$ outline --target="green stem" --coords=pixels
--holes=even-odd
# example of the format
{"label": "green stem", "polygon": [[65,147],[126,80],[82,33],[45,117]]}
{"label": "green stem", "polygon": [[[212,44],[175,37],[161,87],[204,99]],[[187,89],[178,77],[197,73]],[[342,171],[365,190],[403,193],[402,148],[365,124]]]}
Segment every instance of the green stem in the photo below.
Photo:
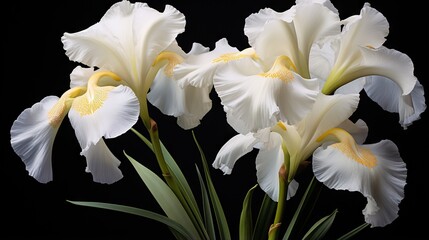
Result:
{"label": "green stem", "polygon": [[140,102],[140,117],[142,120],[146,128],[150,133],[151,131],[151,119],[148,111],[148,107],[146,99],[144,99],[138,102]]}
{"label": "green stem", "polygon": [[287,172],[284,165],[280,168],[279,175],[279,197],[275,216],[274,221],[269,230],[268,240],[274,240],[278,238],[279,232],[284,211],[285,205],[287,198],[288,185],[287,176]]}
{"label": "green stem", "polygon": [[149,132],[152,144],[153,150],[159,165],[162,172],[162,174],[167,183],[174,192],[180,192],[179,189],[172,176],[163,155],[159,137],[157,125],[155,121],[151,119],[150,122],[150,127]]}
{"label": "green stem", "polygon": [[149,132],[152,144],[153,151],[155,155],[159,165],[162,172],[162,175],[166,181],[169,186],[178,198],[182,205],[185,209],[195,226],[197,230],[202,238],[208,238],[207,234],[204,229],[204,226],[200,223],[195,215],[196,214],[189,205],[190,204],[185,197],[182,192],[176,181],[176,178],[172,174],[165,160],[164,155],[162,151],[161,143],[159,138],[158,129],[156,122],[152,119],[150,119],[150,125]]}

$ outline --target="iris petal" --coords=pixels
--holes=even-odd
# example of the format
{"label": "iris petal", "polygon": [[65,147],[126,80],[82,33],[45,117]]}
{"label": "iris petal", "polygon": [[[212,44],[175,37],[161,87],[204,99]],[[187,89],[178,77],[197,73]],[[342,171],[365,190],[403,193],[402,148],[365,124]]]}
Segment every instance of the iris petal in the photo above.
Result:
{"label": "iris petal", "polygon": [[220,169],[226,174],[230,174],[236,162],[239,158],[252,151],[254,146],[257,142],[253,135],[249,133],[249,134],[245,135],[239,134],[233,137],[224,144],[216,156],[215,160],[212,165],[215,169]]}
{"label": "iris petal", "polygon": [[130,88],[121,85],[117,87],[97,87],[92,97],[87,93],[75,99],[69,112],[69,118],[79,142],[83,151],[87,150],[91,145],[95,145],[102,137],[109,138],[114,138],[126,132],[137,122],[140,111],[138,99]]}
{"label": "iris petal", "polygon": [[[390,223],[398,217],[399,205],[404,196],[404,188],[406,181],[407,169],[399,154],[398,150],[395,144],[387,139],[375,144],[363,145],[353,149],[347,144],[333,145],[318,148],[314,153],[313,158],[313,170],[317,179],[330,188],[341,190],[358,191],[366,197],[368,202],[363,212],[365,216],[365,221],[373,227],[377,226],[382,227]],[[351,156],[360,156],[359,158]]]}
{"label": "iris petal", "polygon": [[56,121],[56,124],[51,124],[49,117],[49,112],[54,106],[58,102],[59,98],[55,96],[47,96],[39,102],[35,104],[30,108],[25,109],[14,122],[10,131],[11,137],[11,143],[12,147],[16,153],[23,161],[30,176],[34,177],[38,182],[46,183],[52,180],[52,151],[54,140],[60,125],[66,113],[65,111]]}
{"label": "iris petal", "polygon": [[82,152],[82,153],[86,158],[87,163],[86,172],[90,172],[92,174],[94,182],[111,184],[119,180],[123,177],[121,170],[119,168],[120,162],[113,154],[109,149],[103,139],[100,139],[95,145],[91,145],[88,149]]}

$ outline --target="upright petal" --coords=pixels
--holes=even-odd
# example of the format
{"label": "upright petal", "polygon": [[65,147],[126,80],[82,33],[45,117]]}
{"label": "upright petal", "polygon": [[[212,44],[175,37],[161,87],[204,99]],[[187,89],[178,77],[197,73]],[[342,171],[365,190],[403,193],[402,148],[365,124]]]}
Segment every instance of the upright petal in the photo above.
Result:
{"label": "upright petal", "polygon": [[[282,55],[288,56],[296,66],[297,73],[306,78],[310,78],[309,66],[308,66],[311,47],[318,40],[330,35],[340,33],[340,23],[339,16],[327,8],[320,4],[316,3],[305,3],[296,5],[294,14],[291,21],[273,18],[265,23],[263,31],[259,35],[251,46],[253,47],[263,61],[269,65],[272,64],[277,56]],[[309,15],[313,16],[310,18],[306,17]]]}
{"label": "upright petal", "polygon": [[65,115],[67,112],[65,106],[60,103],[57,105],[59,98],[55,96],[47,96],[39,102],[35,104],[30,108],[25,109],[14,122],[11,128],[11,143],[12,147],[16,153],[23,161],[30,176],[34,177],[38,181],[42,183],[46,183],[52,180],[52,151],[54,140],[60,125],[63,120]]}
{"label": "upright petal", "polygon": [[113,154],[109,149],[102,138],[94,145],[92,145],[81,153],[86,157],[87,164],[86,171],[92,174],[94,182],[111,184],[119,180],[123,177],[121,170],[119,168],[120,162]]}
{"label": "upright petal", "polygon": [[296,125],[298,131],[302,137],[303,146],[307,146],[302,150],[305,156],[309,157],[313,151],[317,148],[319,144],[316,140],[321,135],[331,128],[337,127],[350,117],[358,107],[359,99],[359,94],[354,94],[344,95],[338,94],[331,96],[320,94],[315,103],[312,110],[303,120]]}
{"label": "upright petal", "polygon": [[224,37],[216,42],[215,47],[212,51],[201,51],[205,49],[201,46],[193,44],[193,47],[186,57],[186,59],[181,63],[175,66],[174,70],[174,74],[175,78],[179,81],[179,86],[184,87],[190,85],[197,87],[207,87],[213,85],[213,77],[217,68],[224,61],[215,61],[220,57],[225,54],[233,55],[239,53],[237,49],[230,46]]}
{"label": "upright petal", "polygon": [[261,9],[258,13],[254,13],[248,16],[245,20],[244,32],[248,39],[250,46],[254,46],[257,39],[263,31],[266,23],[272,20],[282,20],[287,22],[291,22],[295,13],[294,6],[292,8],[286,11],[282,12],[278,12],[270,8]]}
{"label": "upright petal", "polygon": [[184,31],[185,21],[184,15],[171,6],[167,5],[162,13],[150,7],[145,3],[131,3],[128,1],[122,1],[112,5],[99,22],[88,28],[79,32],[73,33],[65,33],[62,38],[66,55],[73,61],[80,62],[91,67],[97,67],[107,69],[116,73],[136,92],[140,93],[147,73],[156,56],[173,42],[178,34]]}

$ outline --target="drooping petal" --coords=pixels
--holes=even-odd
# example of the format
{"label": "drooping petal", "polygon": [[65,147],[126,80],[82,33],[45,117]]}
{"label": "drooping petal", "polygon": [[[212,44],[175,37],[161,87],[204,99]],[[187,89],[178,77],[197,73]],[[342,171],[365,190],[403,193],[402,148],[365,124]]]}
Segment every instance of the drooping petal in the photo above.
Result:
{"label": "drooping petal", "polygon": [[388,49],[383,46],[377,49],[362,48],[361,51],[363,57],[363,61],[356,71],[357,77],[354,78],[371,75],[378,75],[383,76],[395,82],[401,89],[403,95],[409,94],[413,89],[418,79],[414,75],[414,66],[412,60],[405,54],[400,52],[393,49]]}
{"label": "drooping petal", "polygon": [[[266,148],[260,149],[256,158],[256,167],[257,179],[258,183],[261,188],[273,201],[278,202],[279,194],[279,171],[284,162],[284,155],[283,151],[281,147],[281,143],[282,139],[280,135],[276,134],[270,134],[270,140],[272,148]],[[295,195],[298,187],[298,183],[294,180],[289,184],[287,196],[287,200]]]}
{"label": "drooping petal", "polygon": [[160,109],[162,113],[176,117],[182,115],[185,111],[185,107],[183,104],[185,96],[184,95],[185,93],[183,89],[179,87],[176,81],[163,73],[165,68],[162,68],[158,73],[155,81],[152,83],[151,88],[147,96],[148,101],[159,109]]}
{"label": "drooping petal", "polygon": [[236,162],[239,158],[252,151],[254,146],[257,141],[253,136],[254,135],[250,133],[245,135],[239,134],[233,137],[224,144],[217,154],[215,159],[212,165],[215,169],[220,169],[226,174],[230,174]]}
{"label": "drooping petal", "polygon": [[[250,131],[255,132],[260,129],[273,126],[280,120],[294,123],[302,119],[311,108],[317,94],[318,86],[317,80],[304,79],[288,69],[283,64],[285,59],[280,56],[270,71],[262,72],[257,68],[243,68],[239,62],[230,63],[226,66],[219,68],[214,78],[214,87],[223,104],[228,111],[228,117],[233,118],[227,122],[231,123],[244,124],[244,126],[233,126],[235,130],[242,129],[247,131],[241,133],[245,134]],[[294,102],[300,102],[299,106]]]}
{"label": "drooping petal", "polygon": [[413,73],[414,69],[412,60],[405,54],[395,50],[382,46],[388,33],[388,23],[384,16],[376,10],[370,7],[366,3],[359,16],[354,16],[347,20],[342,35],[338,56],[330,74],[322,90],[323,93],[328,94],[332,93],[341,86],[356,79],[367,76],[376,75],[383,76],[395,82],[401,89],[403,95],[409,94],[415,86],[417,80]]}
{"label": "drooping petal", "polygon": [[372,227],[382,227],[390,223],[398,217],[399,205],[404,196],[404,187],[406,183],[407,169],[399,154],[398,150],[395,144],[388,140],[384,140],[379,143],[359,146],[353,142],[352,138],[348,138],[349,140],[318,148],[314,153],[313,158],[313,170],[316,178],[330,188],[341,190],[358,191],[366,197],[368,202],[363,212],[366,222],[371,224]]}
{"label": "drooping petal", "polygon": [[335,94],[357,94],[361,92],[364,88],[364,86],[366,82],[366,78],[362,77],[363,78],[358,78],[338,88],[335,92]]}
{"label": "drooping petal", "polygon": [[208,113],[212,106],[212,102],[209,96],[213,86],[203,86],[199,88],[192,86],[188,86],[183,89],[185,98],[184,99],[184,104],[186,107],[185,113],[180,116],[178,116],[177,123],[179,126],[186,130],[189,129],[194,128],[200,124],[203,117]]}
{"label": "drooping petal", "polygon": [[25,109],[14,122],[11,128],[11,143],[12,147],[16,153],[23,161],[30,176],[34,177],[38,181],[42,183],[46,183],[52,180],[52,151],[54,140],[60,125],[63,120],[65,115],[67,112],[65,108],[57,107],[58,110],[64,109],[64,112],[58,111],[58,115],[51,111],[58,102],[59,98],[55,96],[47,96],[39,102],[35,104],[30,108]]}
{"label": "drooping petal", "polygon": [[421,114],[425,111],[426,107],[423,87],[418,80],[415,86],[411,92],[406,95],[402,95],[399,87],[393,82],[381,76],[372,76],[366,78],[365,90],[369,97],[385,110],[391,112],[399,113],[399,122],[404,129],[405,129],[415,121],[419,119]]}
{"label": "drooping petal", "polygon": [[109,138],[114,138],[126,132],[137,122],[140,111],[139,102],[133,91],[128,87],[121,85],[117,87],[96,87],[83,95],[75,99],[69,112],[69,118],[81,147],[83,151],[87,150],[91,145],[95,145],[102,137]]}
{"label": "drooping petal", "polygon": [[164,12],[159,12],[155,9],[151,8],[145,3],[131,3],[128,1],[121,1],[112,5],[99,22],[84,30],[74,33],[65,33],[62,38],[66,55],[73,61],[80,62],[91,67],[97,67],[109,70],[119,75],[135,91],[140,93],[147,73],[150,67],[157,55],[171,44],[179,33],[184,32],[185,20],[184,15],[170,5],[166,5]]}
{"label": "drooping petal", "polygon": [[178,118],[177,121],[178,125],[184,129],[190,129],[199,125],[200,121],[211,108],[212,106],[212,102],[209,95],[213,86],[207,86],[195,87],[191,85],[184,86],[183,88],[179,86],[176,80],[165,74],[163,69],[161,69],[151,87],[151,89],[147,96],[149,102],[161,110],[161,112],[167,115],[173,116]]}
{"label": "drooping petal", "polygon": [[93,180],[94,182],[111,184],[119,180],[123,177],[121,170],[119,168],[120,162],[113,154],[109,149],[102,138],[94,145],[92,145],[82,152],[81,155],[85,155],[87,163],[86,172],[92,173]]}

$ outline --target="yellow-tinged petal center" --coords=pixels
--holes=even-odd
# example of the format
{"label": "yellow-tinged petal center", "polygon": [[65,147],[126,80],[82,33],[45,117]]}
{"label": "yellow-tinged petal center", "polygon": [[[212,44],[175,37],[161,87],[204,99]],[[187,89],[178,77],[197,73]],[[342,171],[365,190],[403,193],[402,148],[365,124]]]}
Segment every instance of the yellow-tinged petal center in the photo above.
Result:
{"label": "yellow-tinged petal center", "polygon": [[240,59],[249,57],[253,59],[257,59],[258,58],[254,50],[255,49],[249,48],[246,49],[240,52],[232,53],[228,53],[220,55],[219,57],[211,61],[214,63],[224,62],[222,63],[224,63]]}
{"label": "yellow-tinged petal center", "polygon": [[67,110],[65,102],[65,99],[60,98],[60,99],[48,113],[49,124],[55,128],[59,127],[62,121]]}
{"label": "yellow-tinged petal center", "polygon": [[50,125],[56,128],[59,127],[65,115],[68,111],[70,109],[71,103],[71,99],[81,95],[86,91],[86,88],[82,87],[77,87],[70,89],[64,93],[58,101],[48,112],[48,120]]}
{"label": "yellow-tinged petal center", "polygon": [[331,146],[336,148],[341,151],[347,156],[357,162],[369,168],[374,168],[377,164],[377,159],[370,149],[361,146],[357,146],[353,147],[349,144],[354,144],[354,142],[352,143],[346,143],[340,142],[342,143],[336,143],[332,145]]}
{"label": "yellow-tinged petal center", "polygon": [[73,103],[73,110],[74,110],[80,114],[81,116],[93,114],[95,111],[101,107],[108,96],[108,94],[114,87],[109,86],[107,87],[100,87],[92,91],[92,97],[84,96],[75,99]]}
{"label": "yellow-tinged petal center", "polygon": [[294,79],[294,75],[292,73],[290,69],[294,69],[296,72],[296,68],[292,61],[291,61],[289,57],[285,56],[278,56],[272,67],[269,71],[260,74],[258,75],[267,78],[272,78],[279,79],[283,81],[288,82],[292,81]]}
{"label": "yellow-tinged petal center", "polygon": [[76,98],[73,102],[72,108],[82,116],[92,114],[98,110],[103,104],[107,98],[110,91],[115,88],[112,86],[105,86],[101,87],[97,85],[99,79],[106,76],[111,78],[117,81],[121,81],[120,80],[119,76],[111,72],[105,71],[101,71],[93,74],[88,81],[88,89],[86,93],[81,96]]}
{"label": "yellow-tinged petal center", "polygon": [[349,158],[369,168],[373,168],[373,167],[377,166],[378,162],[377,158],[369,148],[364,147],[357,144],[352,136],[346,131],[342,129],[338,128],[334,128],[329,130],[320,136],[316,141],[321,141],[325,139],[329,136],[335,137],[339,142],[331,145],[330,146],[335,148],[341,151],[345,155]]}
{"label": "yellow-tinged petal center", "polygon": [[176,65],[182,63],[184,60],[181,56],[173,52],[166,51],[160,53],[155,60],[152,66],[161,66],[167,62],[165,67],[164,70],[164,74],[169,77],[172,77],[173,75],[173,70]]}
{"label": "yellow-tinged petal center", "polygon": [[277,126],[278,126],[285,131],[287,130],[286,126],[283,122],[279,121],[277,124]]}

